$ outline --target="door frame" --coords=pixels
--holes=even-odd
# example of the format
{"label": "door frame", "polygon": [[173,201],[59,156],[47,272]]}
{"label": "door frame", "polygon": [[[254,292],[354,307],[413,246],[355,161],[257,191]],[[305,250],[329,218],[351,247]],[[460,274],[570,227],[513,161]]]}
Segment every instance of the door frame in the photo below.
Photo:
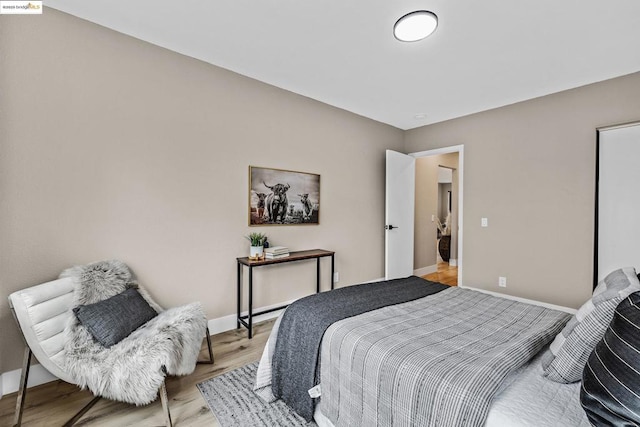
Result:
{"label": "door frame", "polygon": [[458,276],[457,278],[458,286],[463,286],[463,208],[464,158],[464,144],[416,152],[407,154],[415,158],[427,157],[437,155],[453,153],[459,153],[458,166],[458,223],[457,250],[458,248],[457,259]]}

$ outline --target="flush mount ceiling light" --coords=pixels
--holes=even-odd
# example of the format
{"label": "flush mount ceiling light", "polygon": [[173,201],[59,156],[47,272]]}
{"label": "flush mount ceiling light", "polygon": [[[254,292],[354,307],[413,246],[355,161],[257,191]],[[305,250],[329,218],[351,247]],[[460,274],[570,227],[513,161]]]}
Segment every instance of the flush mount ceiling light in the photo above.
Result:
{"label": "flush mount ceiling light", "polygon": [[420,11],[414,11],[403,16],[394,24],[394,37],[400,41],[407,42],[419,41],[431,35],[435,30],[438,24],[437,16],[431,12],[422,10]]}

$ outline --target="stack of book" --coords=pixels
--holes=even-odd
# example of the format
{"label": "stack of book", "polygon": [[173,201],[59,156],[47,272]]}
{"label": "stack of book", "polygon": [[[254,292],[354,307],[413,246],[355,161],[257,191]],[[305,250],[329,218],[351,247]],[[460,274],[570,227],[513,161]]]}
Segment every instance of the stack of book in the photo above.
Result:
{"label": "stack of book", "polygon": [[275,246],[273,247],[265,248],[264,251],[265,255],[265,259],[274,259],[288,257],[289,255],[289,250],[287,247],[281,246]]}

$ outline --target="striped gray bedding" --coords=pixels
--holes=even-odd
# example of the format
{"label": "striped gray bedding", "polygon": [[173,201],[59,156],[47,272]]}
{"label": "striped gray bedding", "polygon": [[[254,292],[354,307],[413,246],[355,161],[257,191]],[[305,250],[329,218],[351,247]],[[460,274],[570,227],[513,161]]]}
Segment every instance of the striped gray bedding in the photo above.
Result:
{"label": "striped gray bedding", "polygon": [[441,291],[449,287],[439,283],[431,282],[415,276],[410,277],[346,287],[301,298],[289,306],[282,316],[278,332],[272,363],[272,380],[271,385],[273,396],[281,399],[308,422],[313,418],[315,403],[307,391],[317,384],[316,370],[322,340],[325,331],[333,322],[391,305],[412,301]]}
{"label": "striped gray bedding", "polygon": [[562,312],[496,297],[466,289],[452,288],[428,297],[380,309],[334,323],[325,333],[321,349],[321,411],[336,427],[343,426],[483,426],[491,401],[506,376],[529,360],[560,331],[570,316]]}

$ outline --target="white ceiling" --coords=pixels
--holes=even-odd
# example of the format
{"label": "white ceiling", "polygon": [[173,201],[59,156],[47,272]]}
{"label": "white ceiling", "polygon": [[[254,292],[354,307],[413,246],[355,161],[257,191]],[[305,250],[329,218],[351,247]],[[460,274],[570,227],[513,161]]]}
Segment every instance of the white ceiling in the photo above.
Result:
{"label": "white ceiling", "polygon": [[[402,129],[409,129],[635,72],[640,70],[640,1],[636,0],[448,0],[323,0],[209,0],[134,0],[47,0],[46,5],[123,33],[282,88]],[[421,42],[399,43],[392,35],[393,24],[401,15],[420,9],[433,11],[439,18],[439,26],[433,35]]]}

